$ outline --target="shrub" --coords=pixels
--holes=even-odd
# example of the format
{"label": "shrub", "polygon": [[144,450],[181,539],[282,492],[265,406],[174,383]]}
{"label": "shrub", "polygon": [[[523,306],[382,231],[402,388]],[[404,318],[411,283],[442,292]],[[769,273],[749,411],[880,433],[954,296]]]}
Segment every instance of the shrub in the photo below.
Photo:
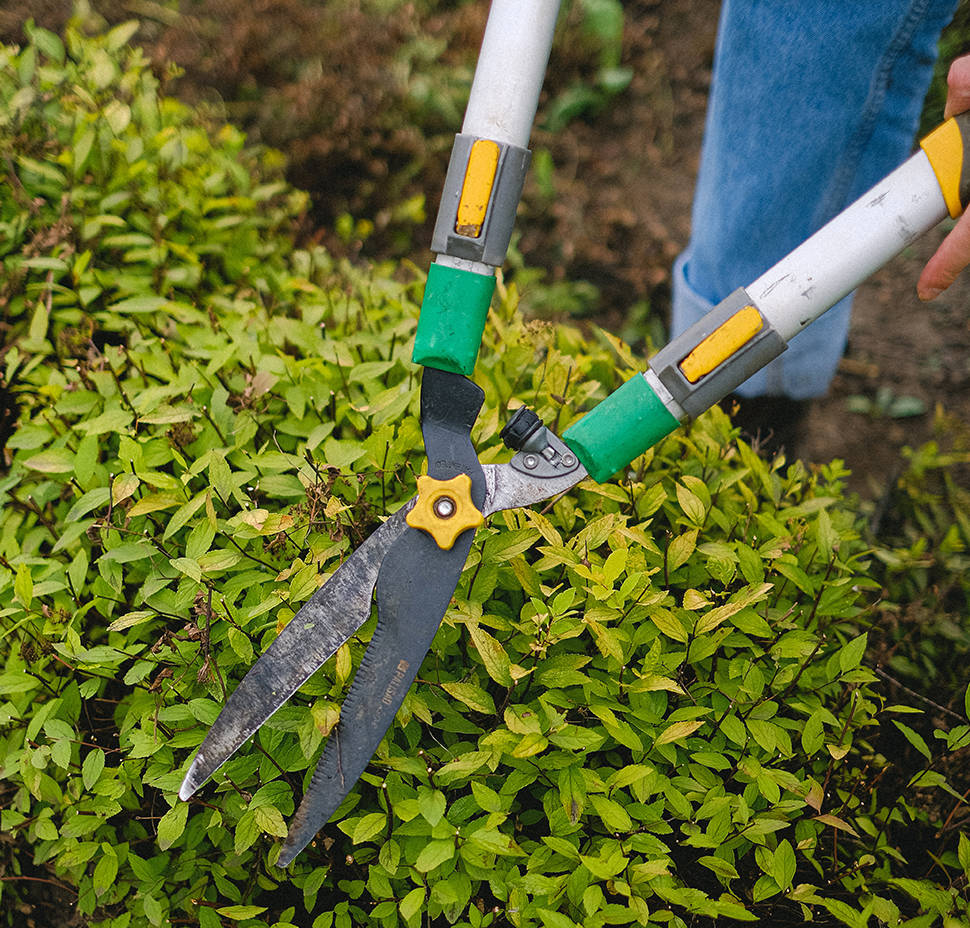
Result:
{"label": "shrub", "polygon": [[[75,888],[81,917],[112,928],[168,924],[265,926],[702,924],[757,920],[895,924],[922,909],[913,926],[967,914],[961,890],[970,871],[970,841],[933,846],[944,877],[922,881],[923,853],[904,852],[901,829],[929,820],[913,793],[949,788],[921,734],[899,719],[910,707],[886,704],[864,662],[867,623],[865,552],[835,464],[816,473],[759,460],[716,411],[641,458],[616,484],[587,484],[545,507],[503,514],[479,533],[456,597],[413,689],[363,779],[290,872],[275,867],[282,835],[372,630],[369,623],[187,804],[175,798],[185,768],[228,692],[298,608],[374,526],[411,496],[421,463],[417,368],[408,360],[423,279],[412,269],[339,266],[322,250],[294,250],[284,234],[304,200],[277,180],[273,153],[249,150],[240,135],[158,95],[140,55],[124,46],[127,26],[92,40],[32,30],[30,46],[0,52],[5,364],[22,408],[0,488],[0,698],[0,792],[9,859],[0,885],[11,925],[37,871]],[[516,288],[500,286],[477,375],[488,397],[473,437],[486,461],[502,459],[497,435],[508,408],[526,401],[559,430],[641,365],[617,339],[522,321]],[[889,758],[875,739],[887,721],[927,762],[914,770]],[[941,738],[952,752],[970,735],[964,724]]]}
{"label": "shrub", "polygon": [[970,648],[970,631],[965,620],[970,608],[970,582],[967,549],[970,544],[970,493],[966,490],[970,454],[967,449],[968,426],[938,410],[935,425],[937,439],[916,450],[904,449],[908,464],[882,502],[873,519],[876,559],[874,574],[885,587],[879,608],[885,651],[880,657],[887,668],[928,697],[954,696],[967,685],[967,655]]}

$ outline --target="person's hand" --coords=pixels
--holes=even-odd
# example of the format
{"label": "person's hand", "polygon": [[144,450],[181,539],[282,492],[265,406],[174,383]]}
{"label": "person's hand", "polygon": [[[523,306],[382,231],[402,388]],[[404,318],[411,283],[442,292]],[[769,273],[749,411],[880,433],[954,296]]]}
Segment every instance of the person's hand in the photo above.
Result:
{"label": "person's hand", "polygon": [[[970,264],[970,209],[960,217],[955,226],[926,265],[917,284],[919,299],[926,301],[932,300],[949,287],[960,273]],[[944,114],[947,118],[970,110],[970,54],[954,60],[948,74],[948,91]]]}

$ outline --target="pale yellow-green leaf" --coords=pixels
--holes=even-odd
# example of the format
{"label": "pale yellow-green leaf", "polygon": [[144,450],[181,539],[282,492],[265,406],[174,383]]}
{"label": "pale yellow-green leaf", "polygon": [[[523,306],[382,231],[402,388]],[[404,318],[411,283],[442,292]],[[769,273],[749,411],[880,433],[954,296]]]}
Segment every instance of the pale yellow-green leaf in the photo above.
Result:
{"label": "pale yellow-green leaf", "polygon": [[673,572],[686,563],[695,550],[698,534],[696,529],[681,533],[670,542],[667,551],[667,571]]}
{"label": "pale yellow-green leaf", "polygon": [[170,492],[156,492],[144,496],[133,505],[128,513],[128,518],[134,518],[154,512],[171,508],[181,505],[184,501],[180,495]]}
{"label": "pale yellow-green leaf", "polygon": [[117,505],[132,496],[137,489],[140,483],[139,479],[136,475],[129,473],[125,473],[115,478],[111,485],[112,505]]}
{"label": "pale yellow-green leaf", "polygon": [[513,683],[510,660],[502,645],[492,636],[477,624],[469,623],[468,627],[472,642],[483,662],[486,670],[491,678],[501,685],[511,687]]}
{"label": "pale yellow-green leaf", "polygon": [[688,634],[682,623],[669,611],[658,607],[649,617],[660,630],[668,637],[685,644],[688,640]]}
{"label": "pale yellow-green leaf", "polygon": [[220,908],[216,910],[219,915],[237,921],[254,918],[267,910],[267,907],[252,905],[234,905]]}
{"label": "pale yellow-green leaf", "polygon": [[473,684],[458,682],[443,682],[441,687],[452,697],[475,711],[486,714],[495,714],[495,706],[491,696],[482,688]]}
{"label": "pale yellow-green leaf", "polygon": [[662,732],[655,741],[655,745],[664,745],[685,738],[694,732],[704,724],[703,720],[699,720],[689,721],[688,720],[673,723]]}
{"label": "pale yellow-green leaf", "polygon": [[822,814],[815,817],[815,820],[847,832],[858,838],[859,836],[855,829],[841,818],[831,814]]}
{"label": "pale yellow-green leaf", "polygon": [[141,610],[127,613],[112,622],[107,629],[110,631],[120,631],[146,622],[152,619],[157,613],[149,610]]}
{"label": "pale yellow-green leaf", "polygon": [[44,473],[67,473],[72,471],[74,467],[74,454],[65,448],[52,448],[39,453],[27,459],[23,464],[28,468]]}

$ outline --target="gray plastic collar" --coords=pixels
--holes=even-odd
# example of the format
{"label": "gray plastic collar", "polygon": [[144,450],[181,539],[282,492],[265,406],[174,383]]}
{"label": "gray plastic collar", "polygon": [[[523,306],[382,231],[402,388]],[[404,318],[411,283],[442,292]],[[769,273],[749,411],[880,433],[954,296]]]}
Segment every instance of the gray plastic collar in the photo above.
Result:
{"label": "gray plastic collar", "polygon": [[682,373],[679,365],[699,344],[739,311],[755,304],[744,288],[739,288],[711,310],[705,317],[667,345],[651,359],[650,366],[674,399],[693,420],[787,349],[787,344],[779,333],[763,315],[764,327],[743,346],[710,373],[705,375],[696,383],[691,383]]}

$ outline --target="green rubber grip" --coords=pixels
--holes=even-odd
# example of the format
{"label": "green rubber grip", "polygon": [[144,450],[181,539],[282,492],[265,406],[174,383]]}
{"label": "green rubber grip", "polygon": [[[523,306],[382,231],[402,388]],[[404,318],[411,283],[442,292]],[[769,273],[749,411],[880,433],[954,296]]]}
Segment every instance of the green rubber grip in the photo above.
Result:
{"label": "green rubber grip", "polygon": [[579,459],[593,479],[601,483],[607,480],[652,446],[679,427],[680,423],[669,411],[642,375],[635,375],[564,433],[562,438]]}
{"label": "green rubber grip", "polygon": [[429,270],[412,357],[414,363],[468,376],[473,373],[485,326],[496,281],[494,275],[484,275],[439,264],[432,264]]}
{"label": "green rubber grip", "polygon": [[935,173],[951,218],[958,218],[970,203],[970,114],[966,113],[947,120],[935,129],[919,143],[926,154]]}

